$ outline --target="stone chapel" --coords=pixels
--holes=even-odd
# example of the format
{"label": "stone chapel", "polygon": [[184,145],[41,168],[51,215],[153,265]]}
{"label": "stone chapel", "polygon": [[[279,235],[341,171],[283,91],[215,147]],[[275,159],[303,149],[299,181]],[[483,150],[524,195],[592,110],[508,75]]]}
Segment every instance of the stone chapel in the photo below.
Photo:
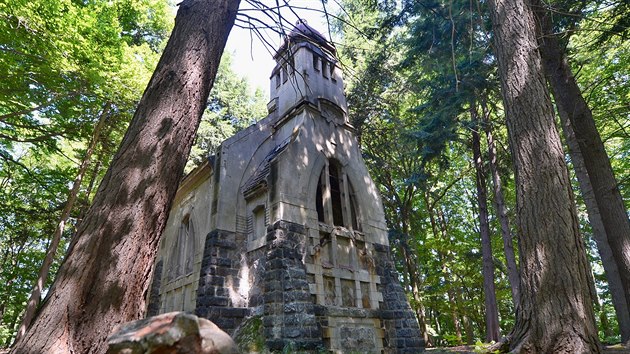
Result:
{"label": "stone chapel", "polygon": [[362,159],[353,128],[348,121],[341,69],[336,58],[336,48],[304,21],[300,21],[274,56],[277,63],[271,74],[271,96],[267,117],[223,142],[217,153],[185,177],[179,187],[160,245],[150,290],[147,313],[151,315],[173,311],[186,311],[211,320],[232,336],[247,319],[257,316],[261,320],[266,347],[273,351],[290,350],[342,353],[418,353],[424,346],[417,322],[401,286],[390,255],[386,224],[379,193]]}

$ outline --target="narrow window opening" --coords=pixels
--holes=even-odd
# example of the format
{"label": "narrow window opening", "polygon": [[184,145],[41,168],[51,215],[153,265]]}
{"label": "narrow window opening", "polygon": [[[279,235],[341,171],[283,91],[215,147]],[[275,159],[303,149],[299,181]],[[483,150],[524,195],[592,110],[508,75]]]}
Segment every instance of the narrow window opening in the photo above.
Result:
{"label": "narrow window opening", "polygon": [[359,231],[358,218],[356,204],[356,196],[354,190],[349,180],[348,182],[349,197],[350,211],[350,218],[351,224],[353,229]]}
{"label": "narrow window opening", "polygon": [[319,58],[314,52],[312,57],[313,59],[313,67],[315,71],[319,71]]}
{"label": "narrow window opening", "polygon": [[324,59],[322,59],[322,76],[326,78],[328,78],[327,66],[328,64],[326,60]]}
{"label": "narrow window opening", "polygon": [[193,225],[190,218],[190,213],[183,218],[182,224],[182,229],[181,227],[183,244],[181,250],[182,254],[182,258],[180,260],[180,268],[182,272],[181,276],[191,274],[193,269],[194,243],[194,234]]}
{"label": "narrow window opening", "polygon": [[192,273],[194,256],[194,231],[192,222],[188,213],[181,221],[176,240],[172,250],[171,257],[169,262],[168,279],[173,280],[183,275],[187,275]]}
{"label": "narrow window opening", "polygon": [[344,226],[343,217],[342,200],[343,200],[341,191],[340,180],[340,175],[339,170],[335,164],[329,164],[329,173],[331,200],[332,204],[333,224],[336,226]]}
{"label": "narrow window opening", "polygon": [[356,195],[355,191],[342,166],[335,160],[329,160],[329,163],[323,168],[318,180],[315,199],[315,207],[317,214],[318,222],[336,226],[342,226],[349,229],[360,231],[359,213],[360,209],[357,203]]}
{"label": "narrow window opening", "polygon": [[286,63],[282,68],[283,82],[284,83],[288,80],[288,76],[287,65]]}
{"label": "narrow window opening", "polygon": [[335,69],[335,65],[332,61],[329,66],[330,72],[330,77],[333,82],[336,82],[336,79],[334,73]]}
{"label": "narrow window opening", "polygon": [[258,239],[264,237],[266,232],[265,211],[265,207],[262,205],[258,205],[253,211],[253,217],[254,239]]}
{"label": "narrow window opening", "polygon": [[281,83],[280,71],[278,71],[275,76],[276,86],[276,88],[280,87]]}

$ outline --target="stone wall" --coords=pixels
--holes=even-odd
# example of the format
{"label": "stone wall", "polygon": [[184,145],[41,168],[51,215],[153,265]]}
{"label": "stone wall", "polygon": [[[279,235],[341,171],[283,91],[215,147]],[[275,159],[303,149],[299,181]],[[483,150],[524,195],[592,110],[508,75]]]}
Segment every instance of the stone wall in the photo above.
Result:
{"label": "stone wall", "polygon": [[197,303],[195,315],[209,319],[227,333],[232,334],[245,317],[249,316],[251,309],[244,307],[233,307],[228,288],[228,279],[237,279],[239,271],[239,263],[240,255],[235,240],[235,233],[221,230],[215,230],[207,235],[205,244],[197,293]]}
{"label": "stone wall", "polygon": [[381,279],[381,283],[379,289],[383,296],[383,303],[381,304],[380,315],[385,330],[384,345],[388,349],[387,352],[398,353],[418,353],[423,351],[425,344],[422,338],[417,320],[409,304],[403,289],[398,279],[398,275],[391,260],[389,247],[384,245],[374,244],[375,257],[376,263],[376,270]]}
{"label": "stone wall", "polygon": [[[236,233],[220,230],[216,230],[208,234],[205,243],[197,296],[196,315],[211,320],[228,333],[233,334],[246,317],[261,309],[265,346],[272,351],[291,350],[316,352],[325,349],[337,352],[358,351],[367,353],[384,351],[388,353],[417,353],[423,351],[424,345],[415,316],[409,305],[390,256],[388,245],[373,244],[374,269],[380,280],[377,291],[383,295],[378,308],[364,308],[318,305],[309,283],[309,274],[304,260],[309,260],[309,240],[305,226],[285,221],[278,221],[267,228],[266,246],[247,254],[246,262],[250,266],[256,261],[261,262],[250,277],[254,295],[250,297],[248,307],[236,307],[230,293],[229,284],[240,276],[243,250],[239,247]],[[159,273],[159,263],[155,269]]]}
{"label": "stone wall", "polygon": [[267,240],[268,250],[265,268],[264,289],[264,314],[263,321],[266,344],[270,350],[281,350],[288,348],[295,350],[317,351],[324,348],[321,330],[315,316],[315,306],[311,299],[305,266],[302,260],[304,255],[307,236],[304,226],[279,220],[268,228]]}

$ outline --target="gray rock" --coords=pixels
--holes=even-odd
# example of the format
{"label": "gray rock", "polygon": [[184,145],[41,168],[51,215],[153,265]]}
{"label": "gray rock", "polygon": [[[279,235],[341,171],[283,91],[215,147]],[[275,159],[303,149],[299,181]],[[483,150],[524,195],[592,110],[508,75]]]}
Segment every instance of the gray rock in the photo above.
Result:
{"label": "gray rock", "polygon": [[108,349],[107,354],[151,354],[155,353],[202,354],[228,354],[239,353],[238,349],[231,337],[210,321],[184,312],[173,312],[126,323],[119,326],[108,339]]}

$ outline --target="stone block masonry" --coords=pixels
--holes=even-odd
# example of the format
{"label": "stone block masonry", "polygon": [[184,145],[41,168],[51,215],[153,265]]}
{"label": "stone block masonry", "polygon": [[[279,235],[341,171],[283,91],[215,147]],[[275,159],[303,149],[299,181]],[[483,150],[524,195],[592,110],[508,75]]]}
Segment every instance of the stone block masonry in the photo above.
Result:
{"label": "stone block masonry", "polygon": [[408,302],[403,289],[398,280],[398,276],[391,258],[389,247],[384,245],[374,244],[377,274],[381,277],[380,291],[383,295],[383,302],[380,309],[383,326],[385,330],[384,346],[391,349],[388,351],[399,353],[418,353],[424,350],[425,344],[420,332],[419,326],[416,318]]}
{"label": "stone block masonry", "polygon": [[310,297],[306,269],[303,261],[307,236],[305,226],[283,221],[279,221],[268,227],[267,240],[268,249],[266,263],[266,272],[264,278],[264,316],[263,321],[266,344],[270,350],[282,350],[286,348],[303,351],[316,351],[324,349],[321,328],[315,317],[315,305]]}
{"label": "stone block masonry", "polygon": [[230,298],[226,280],[230,277],[237,278],[239,271],[239,264],[238,260],[240,256],[235,240],[235,233],[221,230],[214,230],[207,235],[205,243],[197,292],[197,302],[195,311],[196,315],[210,320],[227,333],[232,334],[240,324],[250,313],[250,308],[234,307]]}

